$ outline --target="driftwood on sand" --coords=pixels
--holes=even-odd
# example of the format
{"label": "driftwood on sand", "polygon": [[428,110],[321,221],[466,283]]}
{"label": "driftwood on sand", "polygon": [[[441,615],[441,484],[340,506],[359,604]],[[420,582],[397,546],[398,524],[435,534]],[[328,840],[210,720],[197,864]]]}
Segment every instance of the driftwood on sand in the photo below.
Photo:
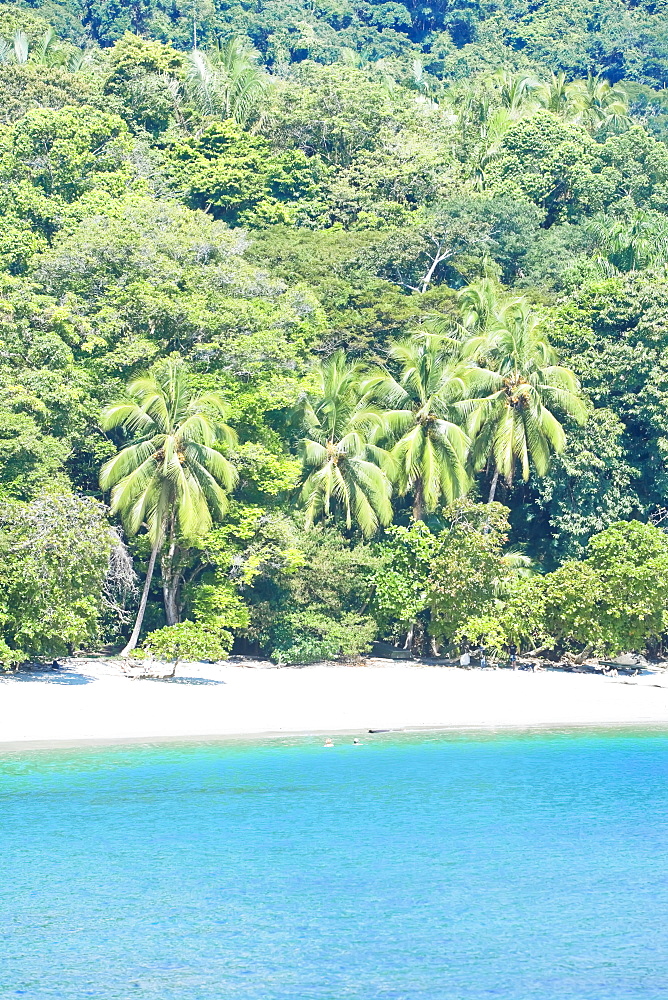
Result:
{"label": "driftwood on sand", "polygon": [[124,674],[131,679],[143,679],[164,680],[174,678],[179,661],[161,661],[150,658],[143,659],[127,657],[121,660],[121,669]]}

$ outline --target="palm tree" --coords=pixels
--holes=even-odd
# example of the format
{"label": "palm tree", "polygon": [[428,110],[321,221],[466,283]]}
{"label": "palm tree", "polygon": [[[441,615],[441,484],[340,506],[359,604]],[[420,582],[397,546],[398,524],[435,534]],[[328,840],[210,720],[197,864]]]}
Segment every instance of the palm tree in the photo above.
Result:
{"label": "palm tree", "polygon": [[37,42],[33,43],[25,32],[19,29],[15,31],[10,42],[4,39],[0,39],[0,64],[12,62],[22,66],[29,62],[49,67],[64,65],[67,61],[67,54],[52,27],[49,27]]}
{"label": "palm tree", "polygon": [[368,379],[367,386],[371,396],[386,408],[383,417],[388,437],[395,442],[391,453],[396,463],[397,484],[401,493],[413,492],[413,518],[422,520],[426,511],[432,511],[443,497],[448,503],[465,492],[470,482],[465,469],[468,439],[461,425],[463,412],[460,404],[468,395],[467,380],[471,369],[458,358],[459,345],[453,339],[427,334],[400,342],[390,349],[389,358],[399,366],[399,372],[396,378],[387,371],[382,371]]}
{"label": "palm tree", "polygon": [[577,80],[568,88],[572,112],[571,120],[581,123],[593,132],[604,127],[626,128],[630,125],[628,96],[622,88],[611,85],[606,79],[590,74],[586,80]]}
{"label": "palm tree", "polygon": [[350,531],[355,521],[365,536],[372,536],[380,525],[390,524],[392,517],[390,472],[392,463],[388,453],[374,442],[382,426],[381,416],[368,403],[363,380],[364,370],[360,364],[348,361],[343,351],[338,351],[319,367],[317,397],[314,402],[306,396],[302,401],[302,414],[307,433],[301,444],[304,478],[300,499],[305,504],[307,525],[311,525],[320,517],[328,517],[340,510],[345,518],[346,528]]}
{"label": "palm tree", "polygon": [[570,87],[563,72],[559,72],[558,74],[552,73],[550,79],[545,83],[540,84],[535,93],[538,103],[543,106],[546,110],[559,114],[565,113],[570,104],[571,96],[570,91]]}
{"label": "palm tree", "polygon": [[586,410],[579,393],[579,384],[573,372],[557,364],[556,355],[542,331],[540,319],[531,312],[526,301],[514,299],[501,309],[489,332],[485,351],[488,367],[474,370],[471,386],[478,395],[470,401],[469,433],[471,437],[470,466],[475,472],[492,462],[494,470],[488,501],[493,501],[500,474],[510,485],[518,462],[524,480],[528,479],[532,465],[541,477],[547,470],[551,454],[562,451],[565,445],[565,432],[555,413],[565,414],[582,423],[586,418]]}
{"label": "palm tree", "polygon": [[62,65],[67,61],[67,56],[65,51],[60,44],[57,35],[50,26],[32,50],[31,48],[31,61],[38,63],[39,65],[52,67]]}
{"label": "palm tree", "polygon": [[232,489],[237,479],[236,471],[218,449],[219,445],[233,443],[236,435],[225,423],[225,405],[219,394],[212,392],[196,394],[184,367],[176,361],[170,361],[153,375],[142,376],[128,385],[126,398],[107,407],[100,421],[104,429],[122,428],[133,439],[102,467],[99,481],[104,490],[111,488],[111,510],[121,515],[128,534],[135,535],[144,526],[152,546],[141,602],[132,634],[122,653],[126,655],[137,645],[157,556],[162,551],[163,586],[167,624],[174,624],[179,618],[178,600],[179,576],[173,572],[177,543],[208,531],[214,517],[222,517],[227,505],[227,491]]}
{"label": "palm tree", "polygon": [[503,150],[503,140],[513,122],[513,117],[505,106],[498,107],[491,102],[488,93],[465,100],[461,115],[461,124],[467,151],[467,170],[474,189],[478,191],[484,191],[486,187],[488,169],[500,156]]}
{"label": "palm tree", "polygon": [[593,217],[586,225],[586,231],[594,237],[598,250],[599,258],[605,273],[632,272],[643,268],[665,264],[668,259],[668,225],[663,215],[641,209],[635,209],[622,219],[599,215]]}
{"label": "palm tree", "polygon": [[243,125],[259,115],[260,108],[269,85],[269,78],[257,62],[254,52],[240,39],[234,38],[224,43],[218,42],[205,52],[196,48],[189,54],[190,65],[186,87],[204,115],[234,120]]}
{"label": "palm tree", "polygon": [[461,319],[461,326],[468,336],[484,335],[495,321],[504,301],[502,289],[498,281],[493,277],[483,276],[460,290],[457,296]]}
{"label": "palm tree", "polygon": [[18,64],[23,65],[28,62],[30,51],[30,42],[26,33],[19,29],[15,31],[12,37],[12,42],[14,61]]}
{"label": "palm tree", "polygon": [[503,69],[498,71],[489,78],[489,82],[494,86],[498,87],[501,103],[513,117],[518,117],[526,110],[535,110],[536,102],[534,95],[539,86],[539,82],[532,77],[521,73],[514,73]]}
{"label": "palm tree", "polygon": [[95,57],[94,50],[88,48],[83,49],[77,49],[70,55],[65,64],[68,71],[73,74],[90,70],[94,65]]}

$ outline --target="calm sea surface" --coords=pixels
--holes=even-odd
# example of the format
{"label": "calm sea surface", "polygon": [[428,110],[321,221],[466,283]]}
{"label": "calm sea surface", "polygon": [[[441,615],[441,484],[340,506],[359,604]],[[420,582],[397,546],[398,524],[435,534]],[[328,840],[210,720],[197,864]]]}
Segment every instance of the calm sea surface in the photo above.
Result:
{"label": "calm sea surface", "polygon": [[0,756],[0,997],[120,1000],[482,1000],[656,1000],[668,998],[668,733],[617,733],[506,736],[366,737],[361,747],[342,737],[331,750],[319,740],[281,741],[260,745],[141,746]]}

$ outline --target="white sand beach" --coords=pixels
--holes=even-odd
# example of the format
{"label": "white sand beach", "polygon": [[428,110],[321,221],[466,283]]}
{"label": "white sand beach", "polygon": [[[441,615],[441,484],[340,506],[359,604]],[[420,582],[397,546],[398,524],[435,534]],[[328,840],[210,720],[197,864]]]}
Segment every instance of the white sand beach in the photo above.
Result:
{"label": "white sand beach", "polygon": [[264,669],[245,665],[181,664],[174,680],[130,679],[111,662],[70,660],[61,672],[11,675],[0,679],[0,743],[6,746],[63,742],[239,736],[244,735],[355,732],[377,729],[548,727],[668,724],[668,673],[648,673],[633,677],[613,677],[545,671],[477,670],[377,661],[361,666],[318,665],[301,668]]}

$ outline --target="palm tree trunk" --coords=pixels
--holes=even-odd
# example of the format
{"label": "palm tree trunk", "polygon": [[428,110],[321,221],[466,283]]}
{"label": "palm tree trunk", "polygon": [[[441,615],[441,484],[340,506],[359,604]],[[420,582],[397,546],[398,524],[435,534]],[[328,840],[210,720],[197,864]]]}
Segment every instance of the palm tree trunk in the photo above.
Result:
{"label": "palm tree trunk", "polygon": [[163,594],[166,622],[168,626],[178,623],[180,619],[180,611],[178,599],[178,595],[181,579],[180,571],[174,569],[174,563],[176,551],[176,546],[174,516],[172,515],[169,526],[169,545],[168,550],[162,561],[162,568]]}
{"label": "palm tree trunk", "polygon": [[179,623],[181,619],[181,610],[179,595],[183,575],[182,568],[175,564],[177,553],[177,546],[175,518],[173,512],[169,518],[168,531],[168,545],[166,554],[162,558],[161,564],[164,604],[166,623],[169,626]]}
{"label": "palm tree trunk", "polygon": [[417,480],[415,484],[413,506],[413,517],[415,521],[422,521],[424,518],[425,507],[424,509],[424,500],[422,484],[421,480]]}
{"label": "palm tree trunk", "polygon": [[154,545],[152,550],[147,569],[147,573],[135,624],[131,635],[129,641],[121,652],[121,656],[127,656],[136,647],[141,629],[148,599],[149,591],[157,556],[160,546],[160,539]]}
{"label": "palm tree trunk", "polygon": [[178,599],[178,594],[180,583],[180,574],[176,574],[167,578],[163,578],[163,591],[165,614],[167,625],[174,625],[180,621],[180,609]]}
{"label": "palm tree trunk", "polygon": [[492,480],[488,499],[488,503],[493,503],[494,499],[499,477],[499,472],[496,468]]}

